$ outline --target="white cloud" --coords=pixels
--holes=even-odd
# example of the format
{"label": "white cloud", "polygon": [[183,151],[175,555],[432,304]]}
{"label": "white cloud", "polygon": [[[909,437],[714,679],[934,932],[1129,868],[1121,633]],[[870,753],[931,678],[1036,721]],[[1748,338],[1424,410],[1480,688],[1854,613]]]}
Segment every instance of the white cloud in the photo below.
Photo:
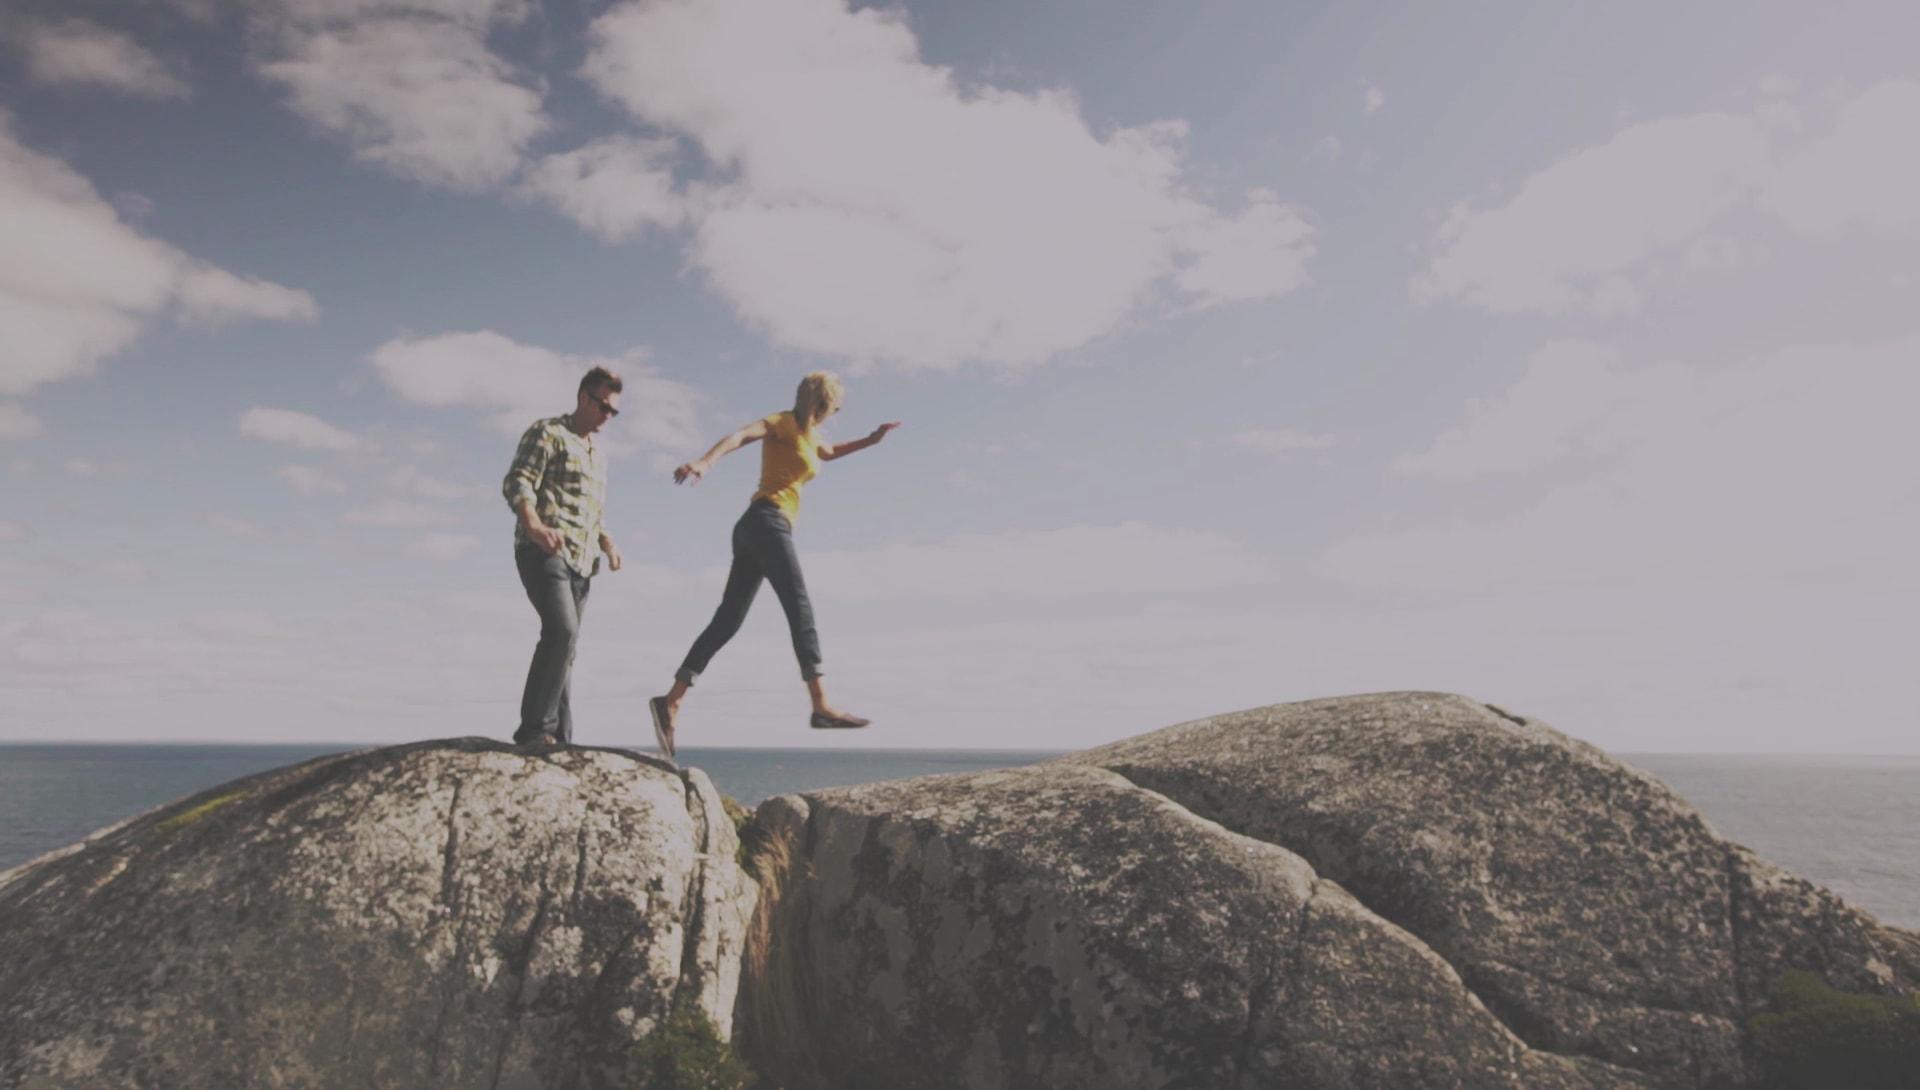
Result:
{"label": "white cloud", "polygon": [[218,17],[221,8],[233,0],[165,0],[167,6],[187,18],[199,23],[210,24]]}
{"label": "white cloud", "polygon": [[119,581],[134,583],[147,581],[151,576],[151,568],[146,564],[136,561],[122,559],[107,562],[102,569],[107,575]]}
{"label": "white cloud", "polygon": [[189,97],[191,88],[166,63],[126,35],[78,18],[58,23],[27,25],[15,36],[26,57],[28,74],[35,82],[47,85],[100,87],[140,97],[164,99]]}
{"label": "white cloud", "polygon": [[592,367],[605,366],[623,378],[621,414],[608,429],[615,435],[671,448],[685,448],[700,441],[696,425],[699,396],[692,388],[652,373],[637,350],[621,358],[575,356],[517,342],[489,330],[395,339],[379,347],[368,358],[386,383],[408,401],[439,407],[463,407],[483,410],[501,433],[517,435],[536,419],[571,411],[581,377]]}
{"label": "white cloud", "polygon": [[1255,429],[1238,432],[1229,438],[1232,443],[1245,448],[1265,453],[1286,453],[1303,450],[1326,449],[1334,444],[1334,437],[1330,435],[1316,435],[1289,429]]}
{"label": "white cloud", "polygon": [[284,640],[294,635],[284,624],[267,613],[256,610],[224,610],[193,615],[182,621],[182,627],[190,632],[216,641],[248,643],[259,641]]}
{"label": "white cloud", "polygon": [[523,186],[528,193],[544,199],[586,229],[612,242],[626,238],[650,226],[673,227],[686,220],[689,210],[686,199],[676,192],[672,167],[677,151],[674,141],[615,137],[600,140],[573,151],[547,156],[529,170]]}
{"label": "white cloud", "polygon": [[997,597],[1025,600],[1097,595],[1188,593],[1273,581],[1280,567],[1275,558],[1252,550],[1231,536],[1211,532],[1128,524],[962,535],[936,542],[896,544],[876,548],[809,553],[805,562],[809,585],[819,585],[823,599],[884,602],[927,597],[969,600]]}
{"label": "white cloud", "polygon": [[7,402],[0,402],[0,440],[15,440],[31,438],[41,434],[43,427],[42,423],[18,404]]}
{"label": "white cloud", "polygon": [[208,319],[229,312],[245,315],[262,315],[261,298],[280,298],[284,310],[312,312],[312,302],[302,294],[259,281],[246,281],[250,291],[235,296],[208,289],[224,277],[239,280],[130,229],[85,179],[59,161],[18,144],[0,114],[0,327],[6,330],[7,346],[0,358],[0,395],[23,394],[47,383],[90,374],[101,360],[127,346],[138,334],[142,321],[177,299]]}
{"label": "white cloud", "polygon": [[741,313],[786,346],[861,360],[940,369],[971,361],[1029,365],[1109,332],[1168,275],[1200,304],[1277,296],[1299,285],[1313,234],[1295,212],[1264,196],[1238,217],[1226,217],[1188,194],[1180,183],[1184,125],[1164,123],[1119,130],[1103,138],[1090,131],[1071,95],[962,86],[950,71],[922,63],[914,36],[897,14],[873,7],[851,12],[840,0],[669,0],[622,4],[593,23],[587,78],[644,122],[697,143],[720,181],[699,208],[691,260]]}
{"label": "white cloud", "polygon": [[345,483],[317,468],[290,464],[277,470],[275,474],[302,495],[314,495],[324,493],[341,494],[347,491]]}
{"label": "white cloud", "polygon": [[1344,150],[1343,142],[1336,136],[1329,135],[1316,142],[1306,154],[1308,161],[1329,165],[1337,163],[1342,157]]}
{"label": "white cloud", "polygon": [[1911,562],[1920,542],[1920,442],[1906,420],[1920,393],[1920,338],[1882,344],[1791,349],[1725,366],[1619,372],[1609,365],[1585,377],[1608,406],[1597,414],[1560,412],[1561,427],[1544,437],[1518,430],[1508,417],[1524,404],[1561,405],[1577,385],[1556,386],[1552,369],[1536,370],[1453,433],[1456,439],[1420,456],[1430,474],[1461,477],[1531,459],[1581,436],[1598,463],[1574,479],[1554,485],[1526,510],[1491,522],[1439,524],[1356,539],[1328,551],[1327,572],[1365,587],[1461,593],[1555,585],[1632,587],[1640,591],[1649,612],[1670,615],[1680,599],[1658,599],[1728,585],[1764,599],[1774,586],[1810,581],[1836,591],[1881,595],[1917,585]]}
{"label": "white cloud", "polygon": [[315,126],[347,142],[357,156],[407,178],[462,191],[478,191],[506,182],[519,168],[525,145],[548,126],[538,92],[517,81],[512,65],[486,48],[488,29],[521,21],[529,7],[515,0],[461,2],[341,0],[288,0],[261,17],[270,30],[261,36],[274,44],[271,58],[258,65],[261,73],[288,86],[293,108]]}
{"label": "white cloud", "polygon": [[184,272],[178,288],[178,300],[185,316],[201,322],[214,323],[239,318],[314,321],[319,315],[317,304],[307,292],[289,288],[257,278],[241,277],[209,265],[195,263]]}
{"label": "white cloud", "polygon": [[1599,344],[1572,340],[1551,342],[1533,354],[1521,379],[1498,397],[1468,401],[1466,421],[1438,437],[1427,451],[1398,458],[1391,468],[1402,475],[1448,481],[1467,481],[1486,474],[1541,468],[1576,450],[1612,449],[1630,437],[1619,432],[1627,420],[1664,427],[1675,422],[1668,418],[1690,393],[1690,374],[1671,368],[1626,369],[1617,351]]}
{"label": "white cloud", "polygon": [[1723,236],[1709,235],[1695,240],[1686,247],[1683,258],[1685,266],[1690,270],[1710,272],[1731,269],[1755,263],[1765,254],[1760,246]]}
{"label": "white cloud", "polygon": [[389,500],[369,508],[363,508],[345,513],[341,520],[349,525],[389,528],[416,528],[442,524],[448,520],[444,511],[423,505],[394,500]]}
{"label": "white cloud", "polygon": [[1829,239],[1854,230],[1920,237],[1920,79],[1883,82],[1843,106],[1831,133],[1791,152],[1761,199],[1761,205],[1801,233]]}
{"label": "white cloud", "polygon": [[682,451],[700,445],[704,438],[699,428],[699,405],[702,397],[691,387],[638,368],[631,368],[624,377],[625,383],[619,427],[616,432],[673,451]]}
{"label": "white cloud", "polygon": [[576,360],[543,348],[521,344],[489,330],[413,338],[398,338],[381,345],[367,358],[390,388],[409,401],[436,407],[463,407],[487,410],[499,429],[515,435],[534,419],[571,410],[580,378],[595,363]]}
{"label": "white cloud", "polygon": [[[908,541],[867,548],[808,550],[803,560],[808,584],[816,599],[887,611],[898,603],[919,603],[912,614],[924,623],[942,610],[998,601],[1009,605],[1077,599],[1113,600],[1145,596],[1207,593],[1227,588],[1273,585],[1300,566],[1260,551],[1228,534],[1130,523],[962,534],[930,541]],[[666,598],[688,603],[701,624],[727,574],[725,563],[697,572],[629,560],[604,594],[649,600],[650,609]]]}
{"label": "white cloud", "polygon": [[470,535],[441,533],[428,535],[415,542],[412,547],[416,553],[444,562],[456,560],[480,546],[480,540]]}
{"label": "white cloud", "polygon": [[1376,86],[1369,86],[1364,93],[1363,106],[1364,112],[1370,115],[1375,113],[1383,107],[1386,100],[1384,92]]}
{"label": "white cloud", "polygon": [[250,539],[259,539],[265,536],[265,529],[256,522],[230,515],[214,515],[211,519],[212,526],[226,536]]}
{"label": "white cloud", "polygon": [[1247,208],[1232,220],[1210,213],[1196,217],[1191,228],[1176,235],[1178,248],[1192,258],[1174,277],[1178,285],[1206,305],[1282,296],[1307,282],[1306,262],[1315,252],[1313,228],[1269,191],[1251,191]]}
{"label": "white cloud", "polygon": [[439,500],[453,500],[470,498],[480,493],[478,489],[442,480],[422,472],[416,468],[409,466],[399,468],[389,475],[388,482],[392,487],[426,499]]}
{"label": "white cloud", "polygon": [[362,438],[311,415],[290,410],[254,407],[245,411],[239,419],[239,430],[243,435],[264,441],[288,444],[311,450],[346,452],[360,449],[363,444]]}
{"label": "white cloud", "polygon": [[[1694,270],[1730,267],[1758,253],[1709,233],[1730,214],[1753,207],[1774,215],[1799,234],[1832,239],[1855,231],[1881,237],[1920,237],[1920,79],[1885,81],[1842,103],[1814,134],[1796,145],[1789,140],[1808,123],[1801,108],[1777,101],[1765,102],[1749,116],[1715,113],[1663,119],[1629,127],[1604,144],[1579,151],[1528,178],[1509,202],[1491,210],[1458,205],[1438,234],[1439,252],[1413,284],[1413,297],[1422,303],[1452,298],[1496,312],[1583,310],[1598,313],[1627,312],[1640,304],[1644,278],[1656,260],[1669,259]],[[1785,86],[1770,80],[1768,93],[1785,93]]]}
{"label": "white cloud", "polygon": [[1422,302],[1457,298],[1495,312],[1585,310],[1603,313],[1633,309],[1640,295],[1628,276],[1649,258],[1689,241],[1728,211],[1750,201],[1763,182],[1769,165],[1770,142],[1764,126],[1752,118],[1719,113],[1653,121],[1628,128],[1602,146],[1582,150],[1531,176],[1505,206],[1486,210],[1458,206],[1440,232],[1441,251],[1414,284],[1414,297]]}

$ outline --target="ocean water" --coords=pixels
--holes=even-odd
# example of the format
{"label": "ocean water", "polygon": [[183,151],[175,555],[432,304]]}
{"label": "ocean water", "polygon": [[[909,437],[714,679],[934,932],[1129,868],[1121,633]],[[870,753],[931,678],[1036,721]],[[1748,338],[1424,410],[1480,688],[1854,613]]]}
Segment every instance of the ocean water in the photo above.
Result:
{"label": "ocean water", "polygon": [[[1627,754],[1621,759],[1658,777],[1703,812],[1718,832],[1788,870],[1834,891],[1888,923],[1920,930],[1920,757],[1794,756]],[[108,824],[239,777],[337,751],[340,746],[82,745],[0,745],[0,871],[69,844]],[[688,748],[682,762],[704,768],[722,791],[751,806],[775,794],[935,773],[974,771],[1032,763],[1052,754],[1032,751],[942,751]]]}
{"label": "ocean water", "polygon": [[[329,745],[108,745],[0,744],[0,871],[80,840],[107,825],[237,778],[358,747]],[[938,773],[977,771],[1032,763],[1054,754],[1040,751],[989,751],[730,749],[681,748],[681,763],[703,768],[723,792],[751,807],[776,794]]]}
{"label": "ocean water", "polygon": [[1624,761],[1656,776],[1697,808],[1720,835],[1754,850],[1763,858],[1836,893],[1887,923],[1920,931],[1920,756],[1855,756],[1642,754],[1621,756]]}

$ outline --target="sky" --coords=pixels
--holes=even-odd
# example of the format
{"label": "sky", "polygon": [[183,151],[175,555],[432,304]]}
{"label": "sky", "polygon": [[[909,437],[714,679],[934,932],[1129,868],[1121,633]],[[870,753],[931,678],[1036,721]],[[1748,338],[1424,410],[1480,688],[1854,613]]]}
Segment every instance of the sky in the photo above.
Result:
{"label": "sky", "polygon": [[386,742],[511,731],[538,622],[516,578],[501,477],[527,424],[569,410],[580,373],[605,364],[627,380],[610,451],[609,525],[627,564],[593,580],[575,670],[576,741],[649,746],[646,710],[720,599],[731,525],[757,483],[753,448],[678,488],[670,472],[738,425],[788,406],[800,375],[832,368],[848,383],[832,440],[903,422],[880,446],[822,467],[795,526],[835,704],[876,721],[866,733],[812,734],[782,615],[768,592],[682,708],[681,745],[1070,749],[1249,706],[1390,689],[1460,691],[1616,751],[1920,753],[1912,680],[1920,632],[1920,12],[1913,4],[1768,2],[1386,4],[1036,0],[855,5],[822,0],[8,0],[0,32],[0,741]]}

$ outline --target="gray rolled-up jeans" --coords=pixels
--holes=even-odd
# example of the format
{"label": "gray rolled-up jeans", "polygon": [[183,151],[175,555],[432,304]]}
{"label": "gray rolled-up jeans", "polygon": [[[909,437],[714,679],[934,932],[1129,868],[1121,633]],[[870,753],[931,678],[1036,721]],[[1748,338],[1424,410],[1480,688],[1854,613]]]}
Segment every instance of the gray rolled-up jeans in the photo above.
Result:
{"label": "gray rolled-up jeans", "polygon": [[571,742],[570,674],[591,579],[574,571],[564,558],[546,553],[536,545],[524,544],[515,547],[516,565],[524,588],[541,621],[541,632],[529,668],[520,709],[520,723],[513,740],[523,744],[543,732],[564,743]]}
{"label": "gray rolled-up jeans", "polygon": [[771,583],[788,619],[792,644],[803,680],[811,680],[822,675],[822,658],[812,609],[794,545],[790,520],[772,500],[755,500],[737,522],[732,533],[733,560],[721,602],[710,622],[693,644],[675,676],[690,686],[705,671],[715,653],[739,630],[762,581]]}

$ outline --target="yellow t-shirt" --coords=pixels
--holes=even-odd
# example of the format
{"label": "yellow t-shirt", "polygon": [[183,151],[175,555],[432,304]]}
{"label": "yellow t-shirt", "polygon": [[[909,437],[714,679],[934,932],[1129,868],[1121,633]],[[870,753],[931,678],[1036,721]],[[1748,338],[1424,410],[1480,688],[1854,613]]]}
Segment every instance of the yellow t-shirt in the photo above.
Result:
{"label": "yellow t-shirt", "polygon": [[763,419],[769,431],[762,441],[762,464],[760,484],[752,500],[770,499],[778,505],[791,524],[797,520],[801,486],[817,474],[819,465],[817,445],[821,437],[812,432],[802,432],[793,413],[786,411],[769,415]]}

